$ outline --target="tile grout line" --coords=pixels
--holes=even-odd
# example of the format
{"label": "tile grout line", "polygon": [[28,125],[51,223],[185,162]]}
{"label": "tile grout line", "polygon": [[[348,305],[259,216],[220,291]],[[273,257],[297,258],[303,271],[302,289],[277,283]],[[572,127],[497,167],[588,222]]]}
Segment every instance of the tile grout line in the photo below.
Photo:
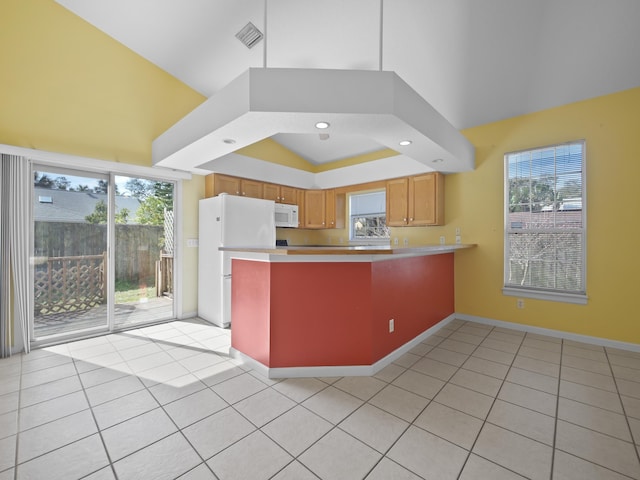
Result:
{"label": "tile grout line", "polygon": [[[560,388],[558,388],[557,406],[556,415],[556,428],[554,431],[554,458],[557,449],[567,455],[571,456],[619,475],[627,477],[627,475],[612,469],[612,468],[596,462],[591,459],[587,459],[560,449],[555,446],[557,430],[557,425],[560,420],[583,429],[620,441],[630,443],[620,438],[607,433],[604,433],[589,427],[566,420],[561,420],[558,415],[560,398],[563,398],[595,408],[609,412],[619,414],[618,412],[614,412],[605,408],[593,405],[576,400],[571,399],[560,395]],[[611,373],[611,377],[617,390],[617,383],[611,367],[605,347],[603,349],[607,358],[607,362],[600,362],[598,363],[608,364]],[[622,408],[624,417],[630,432],[631,432],[627,416],[624,410],[624,406],[618,392],[618,396]],[[606,392],[613,393],[609,391],[588,385],[583,385],[585,386]],[[568,367],[591,373],[598,373],[574,367]],[[576,358],[582,358],[584,357],[578,357],[568,354],[566,355]],[[561,343],[562,345],[562,351],[564,348],[564,338]],[[562,375],[560,375],[559,382],[562,382]],[[636,456],[638,456],[637,448],[634,448],[636,452]],[[633,444],[633,435],[631,434],[632,441]],[[588,361],[592,359],[584,358]],[[574,347],[578,349],[582,347]]]}
{"label": "tile grout line", "polygon": [[[387,455],[399,441],[406,432],[413,426],[421,430],[426,431],[421,428],[415,424],[415,422],[433,402],[435,398],[442,390],[448,383],[448,379],[447,382],[443,381],[443,384],[433,396],[430,400],[429,398],[427,403],[420,411],[411,422],[407,422],[408,424],[406,428],[403,431],[396,439],[387,449],[382,455],[382,456],[372,467],[368,473],[367,471],[367,476],[379,465],[381,461],[385,458],[399,465],[403,468],[417,476],[423,478],[422,476],[411,470],[407,467],[399,464],[389,457]],[[430,345],[431,349],[423,355],[420,355],[421,359],[426,358],[426,355],[442,344],[453,333],[454,333],[465,325],[465,322],[448,335],[442,338],[438,343],[434,345]],[[409,370],[421,373],[416,370],[412,370],[411,367],[421,360],[417,360],[415,363],[408,367],[402,367],[406,370],[400,375],[397,378]],[[427,432],[443,440],[456,445],[451,442],[430,432]],[[408,390],[403,389],[402,387],[396,387],[411,393],[415,393]],[[387,382],[387,385],[391,385],[393,382]],[[457,371],[462,367],[457,367],[456,373]],[[441,328],[438,332],[442,331]],[[435,376],[430,378],[436,378]],[[452,376],[456,374],[454,373]],[[389,412],[388,413],[393,414]]]}
{"label": "tile grout line", "polygon": [[613,380],[620,403],[630,435],[632,444],[634,448],[639,465],[640,463],[640,452],[632,429],[630,424],[629,417],[626,411],[626,409],[619,390],[618,384],[614,370],[609,357],[609,353],[605,347],[604,349],[605,354],[612,376]]}
{"label": "tile grout line", "polygon": [[16,426],[17,431],[16,432],[15,446],[14,459],[14,480],[18,480],[18,460],[19,448],[20,426],[20,421],[21,417],[20,413],[22,400],[22,371],[25,353],[21,352],[20,367],[20,376],[18,394],[18,398]]}
{"label": "tile grout line", "polygon": [[[128,454],[120,459],[119,461],[147,448],[177,433],[179,433],[181,436],[190,447],[193,451],[202,461],[202,463],[197,465],[190,469],[180,474],[180,476],[184,475],[198,467],[199,465],[204,464],[208,470],[212,473],[217,480],[219,478],[208,465],[207,462],[183,432],[183,428],[180,427],[173,418],[166,410],[164,405],[159,401],[150,389],[151,388],[144,381],[140,380],[138,373],[134,372],[134,374],[142,384],[144,388],[151,397],[157,402],[158,406],[163,412],[175,427],[177,431],[163,437]],[[182,399],[198,393],[207,389],[212,391],[216,395],[221,398],[222,401],[228,405],[224,408],[204,417],[198,421],[204,420],[204,419],[214,415],[219,412],[227,408],[232,408],[232,405],[225,400],[212,390],[212,386],[207,385],[206,383],[202,382],[205,386],[205,388],[186,396],[179,399],[173,401],[178,401]],[[150,341],[154,344],[158,344],[157,343],[156,339],[146,336],[146,340]],[[188,334],[184,334],[193,340],[197,343],[200,343],[194,339]],[[194,422],[194,423],[186,425],[184,428],[187,428],[198,422]],[[172,361],[180,364],[180,362],[172,357]],[[157,345],[163,352],[168,353],[158,345]],[[206,349],[205,352],[213,352],[212,350]],[[139,416],[145,414],[143,413],[131,418],[135,418]],[[189,369],[187,369],[192,376],[193,372]],[[166,339],[164,339],[159,343],[165,343]],[[201,381],[199,377],[195,377],[200,381]],[[165,405],[167,405],[174,402],[170,402]],[[124,362],[128,365],[127,361]],[[235,376],[229,378],[235,378]],[[153,382],[157,384],[159,382]],[[241,438],[247,438],[245,436]],[[124,421],[131,420],[129,419]]]}
{"label": "tile grout line", "polygon": [[[383,453],[381,457],[372,468],[368,473],[369,475],[378,464],[385,458],[392,462],[397,463],[385,455],[388,453],[407,430],[409,428],[413,425],[417,428],[422,428],[415,425],[415,422],[419,416],[423,413],[426,408],[433,403],[435,398],[442,389],[445,386],[451,382],[451,378],[458,372],[463,369],[464,361],[463,365],[457,366],[455,372],[443,385],[433,397],[433,398],[429,399],[427,404],[415,418],[414,421],[408,422],[408,425],[398,437],[394,443]],[[564,351],[564,342],[561,342],[560,362],[559,363],[560,374],[558,376],[558,389],[556,397],[556,411],[554,425],[554,436],[552,450],[551,474],[553,478],[553,469],[556,450],[556,446],[557,428],[559,419],[558,418],[558,413],[560,398],[560,383],[562,380],[562,375],[561,377],[563,359]],[[107,449],[102,436],[102,429],[99,428],[97,421],[93,412],[93,408],[88,401],[86,389],[83,382],[80,378],[80,375],[76,361],[81,362],[86,360],[77,359],[73,358],[74,363],[75,375],[79,379],[82,390],[86,400],[89,404],[89,408],[91,412],[97,427],[98,433],[100,434],[102,443],[108,458],[111,468],[115,475],[114,467]],[[23,361],[24,357],[21,357],[20,364],[21,365],[20,370],[20,387],[18,391],[18,421],[17,419],[18,425],[18,431],[16,435],[16,455],[14,469],[15,469],[14,474],[14,478],[17,478],[17,470],[18,462],[17,464],[18,448],[18,436],[20,432],[20,411],[23,399],[22,398],[22,378],[23,370],[22,372],[23,365]],[[172,417],[168,415],[164,409],[164,405],[161,405],[160,403],[153,394],[150,389],[154,385],[148,385],[140,379],[137,373],[130,373],[136,376],[142,384],[143,388],[147,390],[150,395],[155,399],[159,406],[163,411],[170,419],[174,424],[177,429],[185,438],[187,442],[190,446],[196,453],[205,464],[206,462],[203,458],[184,435],[183,428],[180,428],[174,422]],[[495,403],[498,398],[498,396],[504,385],[507,380],[506,379],[508,375],[511,370],[520,350],[524,343],[527,337],[526,333],[520,342],[518,349],[514,355],[514,357],[504,378],[502,379],[500,387],[494,398],[488,413],[483,422],[482,429],[486,423],[490,423],[487,419],[489,414]],[[375,394],[367,400],[363,400],[362,399],[363,403],[338,423],[337,424],[333,424],[331,429],[320,438],[322,438],[329,433],[338,429],[346,434],[359,441],[365,443],[360,440],[344,430],[339,426],[339,424],[352,415],[360,409],[365,405],[372,405],[373,407],[380,408],[373,405],[368,402],[377,394]],[[441,339],[434,345],[429,345],[430,349],[419,357],[422,358],[426,358],[426,355],[430,352],[436,348],[441,348],[444,350],[455,352],[455,350],[450,350],[447,348],[442,346],[442,344],[446,339],[450,338],[451,335],[465,326],[464,322],[463,324],[459,326],[454,330],[449,333],[447,337],[440,337]],[[631,431],[629,423],[629,418],[626,413],[626,410],[622,401],[620,390],[619,390],[615,375],[613,375],[612,368],[611,360],[609,358],[608,353],[605,348],[605,352],[609,368],[612,373],[612,377],[614,381],[616,387],[616,391],[618,395],[618,400],[619,398],[623,411],[623,413],[627,422],[627,425],[630,431]],[[259,427],[246,417],[238,410],[237,410],[235,406],[227,403],[227,406],[232,408],[240,415],[253,425],[255,428],[249,435],[254,433],[257,431],[262,431],[263,427]],[[320,380],[327,384],[320,391],[316,392],[312,395],[304,400],[305,401],[310,398],[331,386],[337,389],[346,394],[351,395],[351,393],[340,388],[335,386],[335,382],[331,383],[325,382],[322,380]],[[238,401],[237,403],[247,398],[249,398],[262,392],[269,388],[272,388],[279,383],[273,384],[268,384],[264,382],[265,388]],[[463,464],[460,472],[459,477],[461,475],[467,462],[478,439],[479,435],[477,435],[474,444],[468,452],[467,458]],[[381,390],[392,384],[393,381],[399,377],[398,375],[387,381],[388,380],[377,379],[384,382],[385,386]],[[479,347],[482,346],[482,342],[476,346],[471,353],[467,354],[467,359],[471,358],[474,352],[476,352]],[[205,388],[210,390],[217,395],[214,389],[216,384],[212,385],[204,384],[206,386],[202,389],[204,390]],[[402,375],[405,372],[412,370],[412,366],[406,367],[401,365],[397,365],[403,369],[403,373],[399,374]],[[294,459],[282,468],[285,468],[298,459],[299,455],[302,455],[303,452],[296,456],[291,455]],[[636,455],[640,457],[638,454],[638,447],[633,440],[633,432],[631,432],[632,443],[633,443],[636,453]],[[150,337],[145,337],[145,341],[149,341],[156,344],[159,342],[157,340]],[[298,405],[313,413],[317,415],[306,407],[302,405],[302,402],[295,401],[295,405],[298,406]],[[156,443],[162,439],[160,439],[145,446],[135,451],[137,452],[147,447]],[[251,371],[244,371],[235,376],[229,378],[234,378],[242,375],[246,373],[251,374]],[[495,330],[495,326],[483,337],[484,342],[489,334]],[[283,415],[292,409],[289,409],[284,412],[280,414],[273,419],[270,420],[270,422]],[[583,370],[582,368],[574,367],[570,367],[580,370],[592,373],[596,373],[589,370]],[[283,448],[277,442],[267,435],[268,438],[281,448]],[[307,450],[317,443],[321,439],[318,439],[309,446],[305,451]],[[308,467],[301,462],[299,462],[304,468],[312,473],[308,468]],[[35,404],[36,405],[42,403],[52,400],[50,399],[44,400]],[[242,439],[241,439],[228,446],[223,449],[223,451],[236,443]],[[589,460],[584,460],[595,465],[599,465]],[[591,387],[599,390],[608,391],[597,387]],[[391,415],[396,416],[390,412],[386,412],[383,408],[382,410]],[[144,414],[142,413],[131,418],[134,418]],[[191,469],[181,475],[183,475],[189,472],[194,469]],[[448,442],[453,444],[454,443],[449,441],[450,440],[442,439]],[[192,468],[197,468],[202,464],[199,464]],[[598,466],[605,468],[611,471],[613,471],[601,465]],[[187,369],[191,375],[192,373],[191,369]],[[494,464],[499,465],[489,460],[486,460]],[[117,398],[120,398],[126,396],[125,394],[121,396]],[[353,395],[356,399],[362,400],[354,395]],[[462,388],[468,388],[461,385],[459,386]],[[190,336],[189,334],[182,332],[185,335]],[[180,363],[178,360],[174,359],[175,362]],[[406,389],[400,387],[396,387],[404,390]],[[519,435],[523,435],[521,433],[515,432]],[[136,452],[133,452],[127,455],[128,456]],[[94,472],[87,475],[91,475],[96,472]],[[119,351],[115,345],[113,346]],[[503,468],[507,468],[501,465],[500,465]],[[280,472],[276,472],[275,476],[276,475]],[[216,353],[215,350],[211,352]],[[228,378],[223,381],[229,380]],[[372,450],[377,451],[375,448]],[[532,373],[538,373],[537,371]],[[589,384],[584,386],[590,386]],[[533,388],[532,386],[527,388]],[[59,398],[59,396],[53,398]],[[294,406],[290,408],[295,408],[295,406]],[[587,428],[586,426],[581,428]],[[407,468],[404,465],[403,468]],[[70,377],[64,377],[67,378],[72,378]],[[198,380],[201,381],[199,378],[198,376]],[[82,439],[87,438],[86,436]],[[490,346],[486,348],[491,348]],[[460,353],[459,351],[455,353]],[[580,356],[576,358],[581,358]],[[543,373],[539,375],[544,375]],[[344,378],[343,376],[339,378]],[[49,383],[48,381],[44,383]],[[455,383],[451,385],[456,385]],[[482,393],[481,391],[477,393]],[[521,408],[526,408],[525,406]],[[44,423],[49,423],[48,421]],[[166,436],[162,438],[167,438]],[[616,436],[612,438],[617,438]],[[57,448],[62,448],[61,446]],[[37,456],[33,458],[38,458]],[[580,458],[579,456],[575,458]],[[469,390],[476,391],[471,389]],[[209,415],[210,416],[216,413]],[[186,428],[189,426],[185,426],[187,427],[183,427]],[[127,419],[126,421],[131,419]],[[242,438],[246,438],[246,436]],[[51,451],[55,451],[55,449]],[[209,468],[207,464],[207,468]],[[469,322],[465,323],[468,324]],[[287,451],[286,449],[283,450]],[[530,357],[535,358],[536,357]],[[264,425],[267,425],[268,423]],[[195,342],[198,343],[200,342]],[[451,365],[454,366],[456,365]],[[49,367],[44,367],[47,368]],[[105,367],[108,368],[110,367]],[[409,391],[411,390],[406,390]],[[196,393],[198,392],[193,392]],[[67,395],[69,394],[64,394]],[[185,396],[186,397],[189,395]],[[451,408],[453,407],[448,407]],[[65,415],[68,416],[70,415]],[[205,417],[206,418],[209,416]],[[60,417],[63,418],[65,417]],[[401,417],[396,417],[399,418]],[[121,423],[123,422],[118,422]],[[592,430],[595,431],[597,430]],[[443,437],[438,437],[441,438]],[[50,452],[45,452],[48,453]],[[377,452],[380,453],[382,452]],[[570,455],[572,454],[567,454]]]}
{"label": "tile grout line", "polygon": [[[381,453],[381,457],[371,468],[366,474],[367,477],[379,464],[384,458],[386,458],[394,463],[397,463],[390,458],[389,459],[386,455],[413,424],[413,422],[407,422],[407,426],[394,442],[392,443],[384,453],[377,450],[338,426],[338,425],[348,418],[365,405],[369,405],[397,418],[406,422],[407,421],[399,417],[394,414],[374,405],[370,404],[369,401],[381,391],[388,386],[391,385],[394,380],[407,371],[410,370],[410,367],[405,367],[399,364],[395,364],[404,369],[404,372],[394,378],[392,381],[389,381],[378,379],[387,384],[367,400],[364,400],[360,406],[350,413],[337,424],[334,424],[328,420],[314,412],[304,405],[302,403],[312,397],[325,390],[334,384],[329,384],[324,388],[315,393],[309,397],[305,398],[302,402],[298,402],[297,405],[315,415],[332,424],[332,426],[329,430],[301,452],[293,458],[292,462],[283,467],[280,471],[281,471],[294,461],[297,461],[313,474],[316,478],[318,476],[304,464],[298,458],[315,445],[323,438],[330,434],[333,431],[337,429],[353,438],[358,442],[362,443],[376,452]],[[448,337],[443,337],[436,345],[428,345],[431,347],[429,351],[433,350]],[[353,396],[359,400],[363,400],[358,397],[356,397],[350,393],[343,390],[338,387],[333,387],[347,394]],[[432,399],[428,399],[429,401],[425,407],[417,414],[416,419],[422,413],[427,406],[431,403]],[[289,453],[286,449],[277,442],[269,437],[273,441],[281,448],[282,448]],[[275,420],[275,418],[268,422],[267,424]],[[419,356],[424,359],[424,354]],[[405,466],[400,466],[410,471]],[[400,387],[396,387],[403,390],[408,391]],[[272,478],[280,472],[277,472]],[[411,472],[418,476],[415,472]],[[442,388],[446,385],[446,381],[445,383]],[[374,376],[371,378],[378,378]]]}
{"label": "tile grout line", "polygon": [[[81,379],[80,374],[77,368],[76,359],[72,357],[73,359],[74,368],[83,392],[86,401],[93,420],[95,425],[106,456],[107,458],[109,467],[115,478],[117,479],[118,477],[115,471],[115,468],[103,437],[102,430],[99,425],[92,406],[90,402],[83,383]],[[84,476],[85,477],[94,473],[95,473],[105,467],[101,467],[101,468]]]}
{"label": "tile grout line", "polygon": [[560,345],[560,359],[559,363],[558,376],[556,398],[555,412],[553,437],[552,448],[551,466],[550,475],[550,479],[553,479],[554,473],[555,460],[556,452],[557,436],[558,428],[560,395],[560,390],[562,379],[562,373],[564,350],[564,340],[561,340]]}
{"label": "tile grout line", "polygon": [[[513,365],[526,336],[526,334],[522,336],[522,337],[513,358],[505,375],[501,382],[500,386],[493,399],[485,417],[482,422],[482,424],[470,448],[466,459],[457,477],[459,480],[468,461],[471,456],[482,431],[488,422],[488,418],[505,383],[508,375]],[[480,457],[490,462],[519,475],[519,473],[512,470],[491,460],[484,457]],[[485,339],[497,328],[494,326],[485,337]],[[476,453],[475,455],[481,456]]]}
{"label": "tile grout line", "polygon": [[[393,448],[407,431],[413,426],[420,429],[414,423],[433,401],[433,400],[444,387],[448,382],[444,382],[441,388],[434,395],[427,403],[415,417],[411,422],[407,422],[406,428],[398,436],[395,441],[392,442],[385,452],[383,452],[381,457],[371,468],[367,473],[366,476],[370,475],[380,463],[383,459],[387,458],[390,461],[409,471],[419,477],[424,478],[412,471],[405,466],[399,464],[389,457],[387,455]],[[426,355],[433,350],[443,343],[448,337],[443,337],[437,344],[433,345],[428,345],[431,347],[428,352],[423,355],[421,355],[421,359],[426,358]],[[381,410],[395,417],[405,421],[407,421],[383,409]],[[407,371],[412,369],[410,365],[409,367],[405,367],[405,372],[397,376],[394,380],[405,373]],[[392,382],[386,382],[387,386],[392,385]],[[405,391],[409,391],[401,388],[403,387],[397,387]],[[458,329],[462,327],[464,325],[460,325]],[[421,360],[417,360],[414,364],[419,361]],[[368,401],[364,404],[369,404]],[[374,405],[371,406],[378,408]],[[409,393],[414,393],[413,391]],[[441,331],[442,329],[438,330]],[[406,352],[409,353],[411,352]],[[431,377],[434,378],[436,377]]]}

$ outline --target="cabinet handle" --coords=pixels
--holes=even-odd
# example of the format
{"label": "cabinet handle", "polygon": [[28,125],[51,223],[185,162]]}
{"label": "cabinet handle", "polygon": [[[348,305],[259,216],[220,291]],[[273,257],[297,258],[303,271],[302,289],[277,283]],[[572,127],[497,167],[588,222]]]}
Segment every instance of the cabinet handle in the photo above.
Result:
{"label": "cabinet handle", "polygon": [[404,222],[407,222],[407,218],[405,216],[403,219]]}
{"label": "cabinet handle", "polygon": [[412,222],[413,220],[412,216],[409,220]]}
{"label": "cabinet handle", "polygon": [[238,191],[236,191],[236,195],[240,195],[240,192]]}

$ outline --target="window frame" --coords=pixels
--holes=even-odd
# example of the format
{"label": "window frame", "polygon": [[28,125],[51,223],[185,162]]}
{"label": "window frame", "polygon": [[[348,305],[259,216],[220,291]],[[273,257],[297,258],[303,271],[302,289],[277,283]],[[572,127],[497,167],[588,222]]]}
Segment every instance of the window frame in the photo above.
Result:
{"label": "window frame", "polygon": [[[583,305],[587,303],[588,297],[586,292],[587,270],[587,201],[586,160],[587,152],[585,139],[508,152],[504,156],[504,171],[503,175],[504,195],[503,203],[504,215],[504,238],[503,287],[502,291],[503,295]],[[509,157],[513,155],[578,144],[582,144],[581,175],[581,197],[582,201],[581,218],[581,228],[577,229],[560,228],[542,229],[531,229],[530,233],[547,233],[551,234],[574,233],[581,233],[581,255],[582,269],[581,273],[582,291],[578,292],[573,292],[565,290],[526,286],[519,286],[508,283],[510,268],[510,260],[509,256],[510,244],[509,235],[515,231],[510,227],[509,214],[510,201],[509,180]],[[558,201],[556,196],[554,203]]]}
{"label": "window frame", "polygon": [[[357,245],[368,244],[376,245],[381,244],[388,244],[390,240],[390,235],[387,237],[367,237],[357,238],[353,236],[353,225],[351,207],[351,200],[353,196],[364,195],[376,193],[384,193],[386,197],[386,189],[382,188],[381,189],[377,189],[357,191],[349,192],[347,200],[347,214],[348,224],[349,244],[359,244]],[[386,224],[386,200],[385,202],[385,209],[384,213],[385,217],[385,227],[390,228]]]}

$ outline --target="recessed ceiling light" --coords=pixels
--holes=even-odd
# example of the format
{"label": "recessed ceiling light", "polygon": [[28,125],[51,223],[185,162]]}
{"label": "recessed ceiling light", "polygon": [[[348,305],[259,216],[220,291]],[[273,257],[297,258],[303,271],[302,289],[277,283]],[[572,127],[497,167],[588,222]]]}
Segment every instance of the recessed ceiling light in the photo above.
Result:
{"label": "recessed ceiling light", "polygon": [[432,159],[432,163],[440,163],[444,161],[442,158],[437,158],[433,160]]}
{"label": "recessed ceiling light", "polygon": [[331,125],[327,122],[321,121],[322,122],[317,122],[315,125],[316,128],[321,129],[326,129]]}
{"label": "recessed ceiling light", "polygon": [[399,142],[399,145],[403,146],[407,146],[413,143],[412,142],[411,140],[403,140]]}
{"label": "recessed ceiling light", "polygon": [[237,142],[233,139],[228,138],[223,140],[223,142],[226,144],[234,144]]}

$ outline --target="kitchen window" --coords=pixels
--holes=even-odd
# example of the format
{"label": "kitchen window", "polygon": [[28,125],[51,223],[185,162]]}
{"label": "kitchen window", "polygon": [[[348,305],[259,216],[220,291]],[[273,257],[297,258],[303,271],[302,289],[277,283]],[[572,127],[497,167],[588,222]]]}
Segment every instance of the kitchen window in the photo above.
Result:
{"label": "kitchen window", "polygon": [[505,245],[504,294],[509,295],[582,304],[586,304],[586,226],[585,141],[578,141],[569,143],[505,154]]}
{"label": "kitchen window", "polygon": [[349,198],[350,241],[362,243],[372,243],[380,241],[388,242],[389,236],[389,228],[386,224],[386,192],[384,190],[372,192],[351,194]]}

